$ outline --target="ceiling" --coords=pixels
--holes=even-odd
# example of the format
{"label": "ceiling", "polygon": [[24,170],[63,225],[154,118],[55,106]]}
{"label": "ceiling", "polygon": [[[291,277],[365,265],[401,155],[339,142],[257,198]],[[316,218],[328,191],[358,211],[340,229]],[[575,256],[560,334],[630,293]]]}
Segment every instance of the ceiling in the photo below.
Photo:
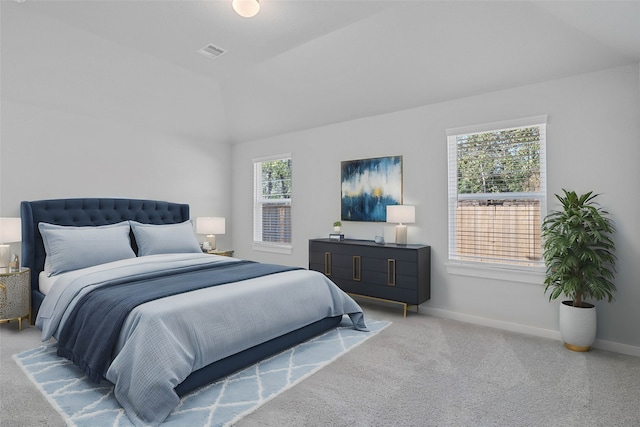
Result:
{"label": "ceiling", "polygon": [[[262,9],[256,17],[248,19],[234,15],[229,1],[157,0],[97,1],[28,1],[20,5],[111,42],[146,54],[212,81],[218,86],[227,129],[221,131],[228,143],[241,142],[363,117],[629,64],[640,62],[640,1],[479,1],[261,0]],[[226,50],[225,54],[213,59],[197,54],[198,49],[210,43]]]}

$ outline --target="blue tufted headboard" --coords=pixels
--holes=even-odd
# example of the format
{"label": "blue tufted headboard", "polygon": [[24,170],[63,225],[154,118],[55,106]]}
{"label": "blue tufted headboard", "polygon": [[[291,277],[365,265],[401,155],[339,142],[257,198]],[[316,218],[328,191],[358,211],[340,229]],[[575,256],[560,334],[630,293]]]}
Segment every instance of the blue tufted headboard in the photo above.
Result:
{"label": "blue tufted headboard", "polygon": [[[189,205],[161,201],[130,199],[104,198],[77,198],[73,199],[58,199],[21,202],[22,234],[22,265],[31,269],[31,290],[32,322],[45,296],[39,291],[38,280],[39,273],[44,269],[45,251],[42,238],[37,225],[42,222],[59,225],[74,226],[94,226],[112,224],[127,220],[134,220],[142,223],[157,224],[168,224],[184,222],[189,219]],[[135,242],[132,236],[132,245],[136,251]]]}

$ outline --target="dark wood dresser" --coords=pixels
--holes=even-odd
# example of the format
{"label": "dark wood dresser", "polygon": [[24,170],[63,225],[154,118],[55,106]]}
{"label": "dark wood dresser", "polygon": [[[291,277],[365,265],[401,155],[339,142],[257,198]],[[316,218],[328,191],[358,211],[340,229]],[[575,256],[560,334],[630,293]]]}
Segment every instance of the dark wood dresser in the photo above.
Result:
{"label": "dark wood dresser", "polygon": [[414,244],[401,245],[391,244],[378,245],[372,241],[347,239],[340,241],[325,239],[310,239],[309,244],[309,269],[322,272],[347,293],[402,304],[406,317],[407,306],[417,306],[430,298],[430,246]]}

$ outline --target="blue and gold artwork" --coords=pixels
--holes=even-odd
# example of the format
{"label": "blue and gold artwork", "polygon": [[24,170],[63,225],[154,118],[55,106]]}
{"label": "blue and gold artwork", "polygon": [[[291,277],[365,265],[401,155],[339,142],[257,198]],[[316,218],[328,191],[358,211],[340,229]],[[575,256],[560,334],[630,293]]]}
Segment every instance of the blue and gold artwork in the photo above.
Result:
{"label": "blue and gold artwork", "polygon": [[341,220],[349,221],[386,222],[386,206],[402,204],[402,156],[386,157],[345,161],[341,162]]}

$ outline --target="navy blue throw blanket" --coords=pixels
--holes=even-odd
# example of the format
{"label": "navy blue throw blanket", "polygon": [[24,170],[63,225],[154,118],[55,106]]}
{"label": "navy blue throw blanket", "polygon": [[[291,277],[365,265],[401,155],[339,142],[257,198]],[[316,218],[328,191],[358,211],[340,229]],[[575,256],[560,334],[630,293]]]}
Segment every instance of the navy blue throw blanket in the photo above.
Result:
{"label": "navy blue throw blanket", "polygon": [[200,265],[149,276],[145,275],[141,279],[115,280],[89,292],[80,299],[73,309],[59,335],[57,354],[70,360],[86,373],[91,381],[99,383],[106,373],[122,326],[130,311],[140,304],[169,296],[204,288],[301,268],[267,264],[263,264],[250,261],[229,261],[213,264]]}

